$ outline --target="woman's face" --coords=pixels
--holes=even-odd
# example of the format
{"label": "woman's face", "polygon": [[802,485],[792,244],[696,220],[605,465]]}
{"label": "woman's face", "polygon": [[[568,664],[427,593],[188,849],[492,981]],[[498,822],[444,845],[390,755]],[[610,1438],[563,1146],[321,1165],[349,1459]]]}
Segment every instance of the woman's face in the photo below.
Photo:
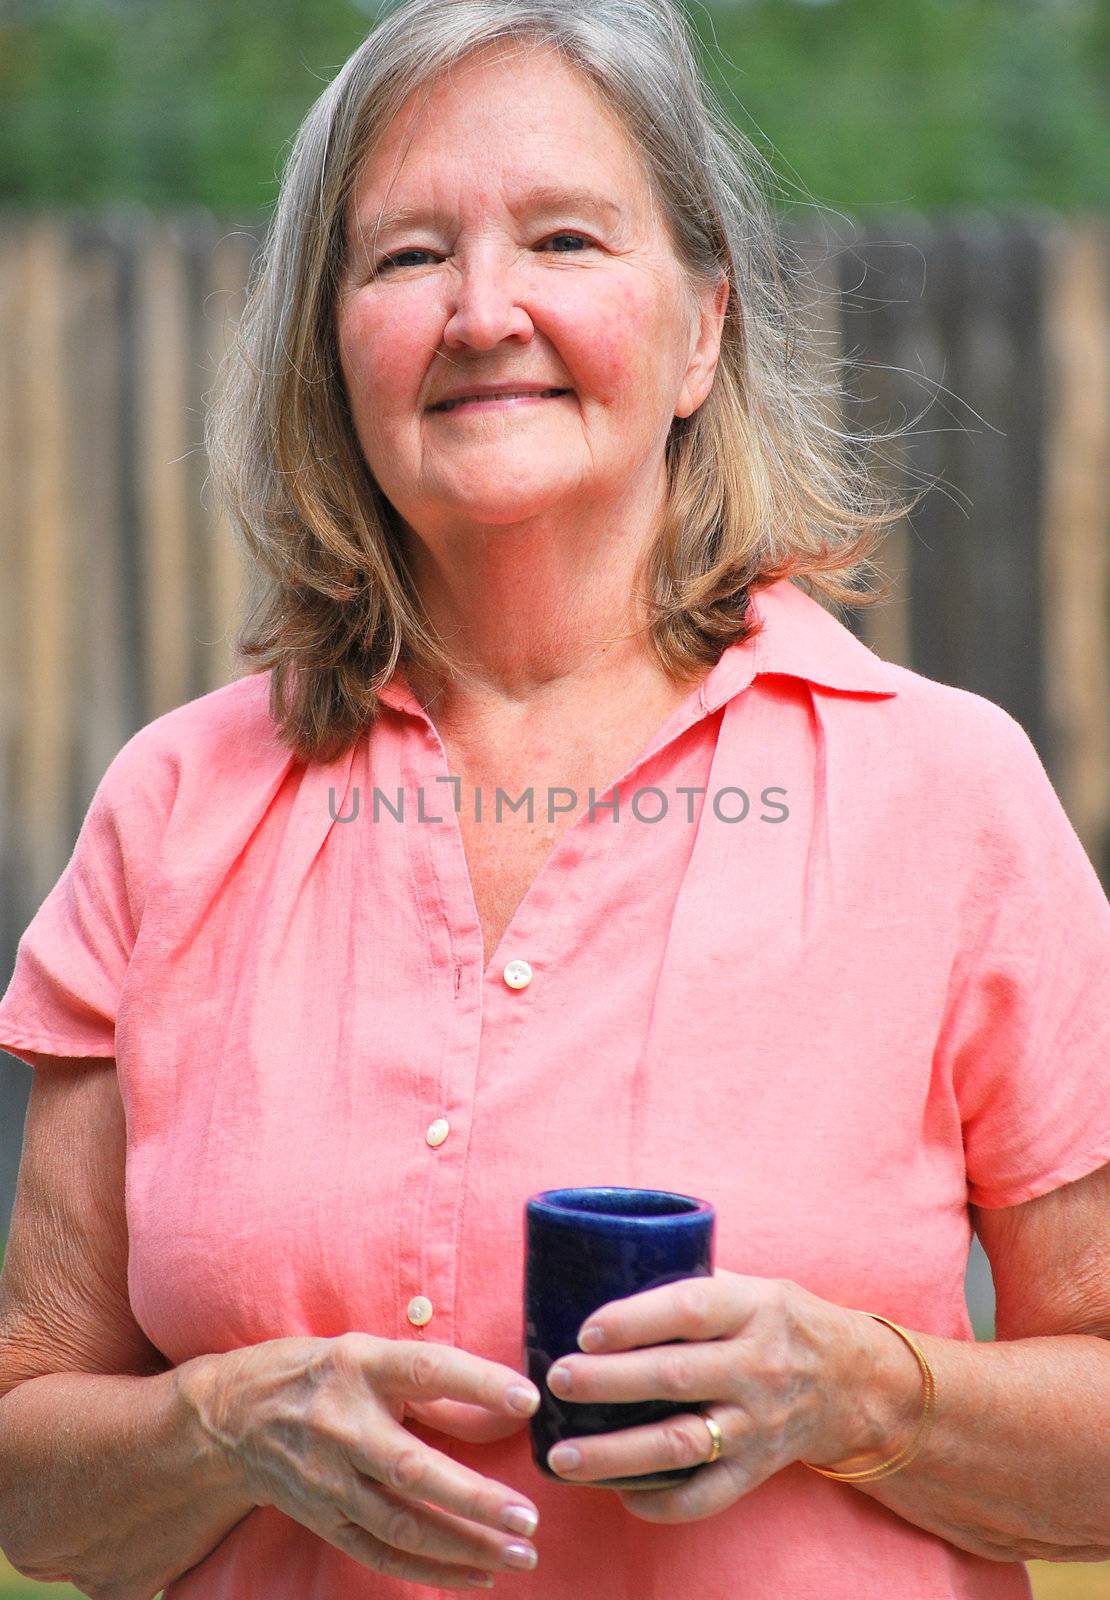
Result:
{"label": "woman's face", "polygon": [[[415,99],[406,105],[359,176],[348,214],[349,262],[337,309],[338,345],[347,394],[362,451],[380,488],[410,528],[431,544],[464,528],[552,519],[563,528],[660,489],[665,440],[674,417],[694,411],[711,388],[728,285],[694,305],[634,152],[587,82],[546,51],[499,59],[486,52],[437,83],[406,150],[419,111]],[[563,389],[559,397],[433,409],[446,393],[489,384]],[[375,244],[372,226],[382,211],[408,213],[383,227]]]}

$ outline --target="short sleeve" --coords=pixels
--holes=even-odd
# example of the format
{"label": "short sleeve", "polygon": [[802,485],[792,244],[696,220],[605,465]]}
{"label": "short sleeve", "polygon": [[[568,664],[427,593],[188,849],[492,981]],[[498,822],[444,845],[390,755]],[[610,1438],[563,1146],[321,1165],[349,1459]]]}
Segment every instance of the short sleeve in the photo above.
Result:
{"label": "short sleeve", "polygon": [[1110,1158],[1110,903],[1025,729],[1001,708],[995,706],[976,756],[980,778],[964,797],[971,845],[958,960],[954,965],[939,1051],[950,1076],[962,1124],[969,1201],[984,1208],[1014,1206],[1088,1174]]}
{"label": "short sleeve", "polygon": [[0,1004],[0,1048],[35,1066],[34,1053],[72,1057],[109,1057],[115,1055],[115,1025],[117,1004],[143,913],[147,889],[163,831],[166,779],[149,734],[151,725],[135,734],[111,762],[93,795],[66,867],[19,940],[13,973]]}

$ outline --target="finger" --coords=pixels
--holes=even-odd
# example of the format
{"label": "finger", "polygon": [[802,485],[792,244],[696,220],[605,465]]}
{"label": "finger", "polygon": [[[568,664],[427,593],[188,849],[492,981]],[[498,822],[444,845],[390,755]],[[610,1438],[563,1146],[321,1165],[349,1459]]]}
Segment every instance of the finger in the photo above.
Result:
{"label": "finger", "polygon": [[663,1524],[671,1524],[695,1521],[718,1515],[756,1484],[748,1481],[735,1463],[723,1461],[702,1467],[688,1479],[674,1486],[659,1489],[615,1491],[626,1511],[644,1521]]}
{"label": "finger", "polygon": [[547,1372],[546,1383],[553,1396],[578,1403],[662,1400],[697,1402],[727,1399],[735,1389],[736,1350],[726,1341],[695,1343],[681,1342],[655,1345],[630,1352],[598,1356],[563,1356]]}
{"label": "finger", "polygon": [[[476,1553],[502,1548],[522,1534],[506,1515],[512,1507],[531,1514],[533,1533],[539,1516],[530,1498],[453,1460],[402,1428],[376,1429],[371,1447],[364,1443],[367,1431],[356,1427],[340,1446],[359,1477],[352,1480],[349,1493],[356,1496],[345,1513],[389,1544],[438,1559],[468,1560]],[[463,1531],[466,1537],[460,1544],[460,1526],[452,1521],[433,1523],[451,1537],[438,1536],[429,1544],[429,1528],[421,1524],[421,1514],[435,1507],[491,1529],[507,1531],[497,1540],[473,1526]],[[403,1515],[382,1516],[382,1497],[374,1498],[378,1487],[401,1498]]]}
{"label": "finger", "polygon": [[[548,1453],[547,1464],[565,1482],[579,1484],[705,1466],[713,1443],[703,1417],[691,1412],[678,1414],[663,1421],[605,1434],[576,1437],[561,1442]],[[716,1407],[713,1414],[722,1431],[722,1439],[742,1437],[743,1422],[737,1412],[735,1421]],[[565,1465],[562,1460],[569,1446],[580,1456],[580,1464]]]}
{"label": "finger", "polygon": [[[496,1537],[473,1524],[462,1524],[429,1506],[414,1506],[379,1484],[353,1473],[338,1483],[332,1473],[327,1483],[293,1480],[271,1503],[320,1537],[373,1571],[404,1579],[455,1588],[469,1587],[471,1574],[488,1580],[495,1571],[507,1569]],[[401,1541],[423,1547],[407,1551]],[[525,1539],[512,1540],[524,1546]]]}
{"label": "finger", "polygon": [[[596,1351],[632,1348],[673,1339],[705,1340],[738,1333],[754,1313],[778,1295],[779,1280],[725,1273],[689,1278],[607,1303],[590,1314],[582,1328],[599,1327],[604,1333],[604,1343],[588,1347]],[[580,1348],[589,1348],[581,1342],[582,1329],[578,1330]]]}
{"label": "finger", "polygon": [[405,1416],[416,1424],[467,1442],[479,1443],[495,1442],[510,1436],[528,1426],[527,1419],[517,1414],[498,1416],[486,1409],[446,1399],[433,1401],[406,1401],[404,1405]]}
{"label": "finger", "polygon": [[464,1566],[419,1558],[389,1547],[363,1528],[349,1521],[328,1524],[305,1515],[302,1520],[317,1536],[349,1556],[363,1566],[380,1574],[436,1588],[471,1589],[479,1585],[472,1580],[480,1579],[482,1587],[489,1587],[492,1573],[486,1568]]}
{"label": "finger", "polygon": [[[363,1483],[336,1504],[343,1518],[392,1554],[453,1567],[456,1574],[471,1569],[493,1573],[534,1568],[537,1560],[534,1546],[522,1535],[498,1534],[442,1511],[437,1505],[416,1503],[405,1494],[397,1493],[379,1484]],[[527,1552],[529,1559],[523,1561],[506,1554],[513,1548]]]}
{"label": "finger", "polygon": [[509,1390],[522,1387],[534,1398],[533,1406],[515,1414],[529,1416],[540,1402],[535,1385],[511,1367],[487,1360],[450,1345],[408,1340],[389,1340],[358,1333],[342,1335],[336,1344],[346,1344],[354,1359],[364,1361],[372,1372],[376,1390],[384,1395],[408,1399],[433,1401],[443,1397],[484,1406],[502,1414],[516,1410]]}

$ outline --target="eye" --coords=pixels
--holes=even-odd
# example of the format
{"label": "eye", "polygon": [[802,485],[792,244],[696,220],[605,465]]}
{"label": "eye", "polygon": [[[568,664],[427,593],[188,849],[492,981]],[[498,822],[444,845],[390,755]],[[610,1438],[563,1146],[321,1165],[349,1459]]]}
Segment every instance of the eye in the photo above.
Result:
{"label": "eye", "polygon": [[382,258],[377,264],[374,270],[376,274],[380,274],[395,265],[400,263],[406,257],[432,254],[428,251],[415,249],[399,252]]}
{"label": "eye", "polygon": [[[399,266],[408,258],[416,256],[430,256],[436,253],[420,248],[413,248],[382,257],[374,269],[374,276],[381,275],[395,266]],[[543,243],[550,243],[556,240],[576,240],[588,247],[593,243],[588,237],[580,233],[563,231],[550,236]],[[559,250],[555,254],[569,254],[580,252]]]}
{"label": "eye", "polygon": [[[588,246],[591,242],[585,235],[573,232],[561,232],[550,237],[554,240],[563,239],[578,240]],[[559,251],[558,253],[579,253],[577,252],[569,252]]]}

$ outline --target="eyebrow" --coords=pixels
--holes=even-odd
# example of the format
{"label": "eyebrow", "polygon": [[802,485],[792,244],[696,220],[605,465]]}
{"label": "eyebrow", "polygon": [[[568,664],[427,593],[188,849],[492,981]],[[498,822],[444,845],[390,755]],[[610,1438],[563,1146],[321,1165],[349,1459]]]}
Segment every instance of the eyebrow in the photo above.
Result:
{"label": "eyebrow", "polygon": [[[567,188],[557,184],[541,183],[532,185],[524,192],[517,210],[535,215],[548,215],[569,211],[592,214],[605,221],[619,221],[623,215],[620,207],[609,197],[585,188]],[[378,220],[361,213],[355,218],[359,232],[372,235],[375,229],[383,235],[401,225],[416,226],[427,225],[446,226],[450,220],[446,213],[433,209],[425,210],[409,207],[385,211]]]}

